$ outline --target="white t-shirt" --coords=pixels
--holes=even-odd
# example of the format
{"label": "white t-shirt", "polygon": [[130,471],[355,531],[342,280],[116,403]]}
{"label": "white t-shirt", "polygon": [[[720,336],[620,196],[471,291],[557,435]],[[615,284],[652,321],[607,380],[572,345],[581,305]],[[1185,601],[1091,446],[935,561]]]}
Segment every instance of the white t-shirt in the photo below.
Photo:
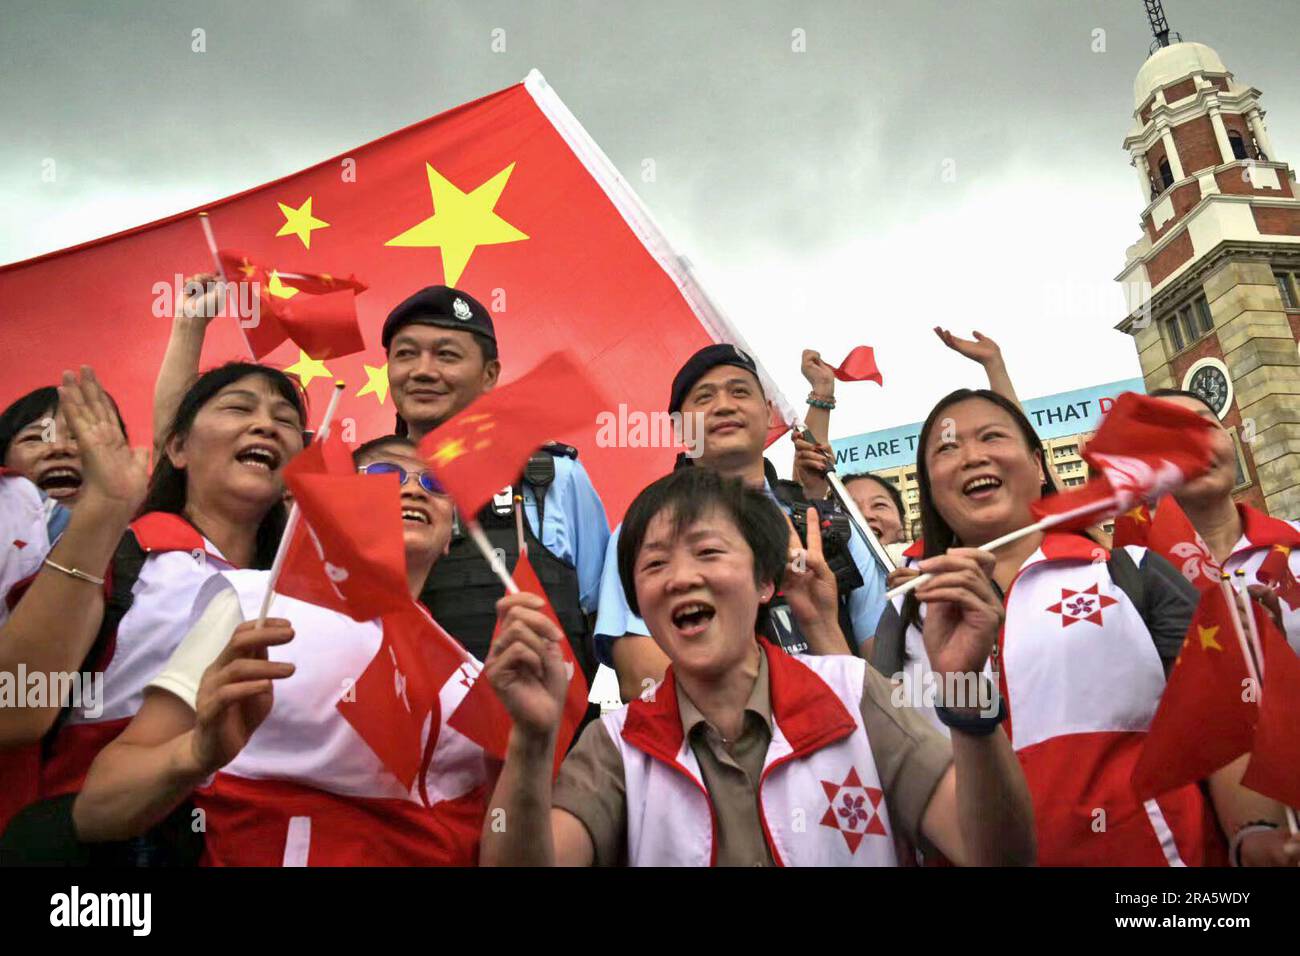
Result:
{"label": "white t-shirt", "polygon": [[196,706],[197,694],[203,674],[228,644],[235,629],[244,619],[238,595],[233,589],[224,588],[215,595],[179,644],[161,673],[147,685],[171,692],[193,710]]}

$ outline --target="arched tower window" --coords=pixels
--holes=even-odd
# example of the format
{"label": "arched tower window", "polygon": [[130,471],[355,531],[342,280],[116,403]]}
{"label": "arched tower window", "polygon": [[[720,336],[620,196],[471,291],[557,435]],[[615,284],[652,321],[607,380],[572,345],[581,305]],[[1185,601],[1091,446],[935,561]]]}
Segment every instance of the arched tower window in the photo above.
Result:
{"label": "arched tower window", "polygon": [[1173,185],[1174,181],[1174,177],[1167,158],[1161,158],[1158,167],[1162,189],[1167,189]]}
{"label": "arched tower window", "polygon": [[1234,158],[1238,160],[1244,160],[1249,158],[1246,145],[1241,133],[1235,130],[1229,130],[1227,134]]}

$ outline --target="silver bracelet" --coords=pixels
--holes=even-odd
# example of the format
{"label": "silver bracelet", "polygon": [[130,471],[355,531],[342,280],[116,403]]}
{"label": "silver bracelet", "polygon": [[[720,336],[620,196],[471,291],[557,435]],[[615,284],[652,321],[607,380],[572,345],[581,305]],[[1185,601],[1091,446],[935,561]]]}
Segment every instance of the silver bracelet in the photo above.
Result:
{"label": "silver bracelet", "polygon": [[92,583],[97,586],[103,586],[106,580],[102,577],[97,577],[88,573],[75,568],[64,567],[47,557],[43,563],[69,576]]}

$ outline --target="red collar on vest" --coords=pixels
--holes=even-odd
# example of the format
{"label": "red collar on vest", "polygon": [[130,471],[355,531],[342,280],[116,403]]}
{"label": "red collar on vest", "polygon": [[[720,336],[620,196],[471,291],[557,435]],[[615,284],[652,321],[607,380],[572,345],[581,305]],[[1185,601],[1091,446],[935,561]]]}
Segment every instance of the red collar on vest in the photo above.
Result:
{"label": "red collar on vest", "polygon": [[[837,696],[815,672],[766,640],[759,639],[759,646],[767,657],[770,695],[773,718],[792,747],[791,757],[799,756],[839,740],[853,732],[857,725]],[[673,670],[670,666],[652,701],[637,699],[629,705],[622,735],[629,743],[669,764],[675,764],[684,739]]]}
{"label": "red collar on vest", "polygon": [[921,559],[924,555],[924,540],[918,538],[902,552],[904,557],[916,559]]}
{"label": "red collar on vest", "polygon": [[1271,547],[1279,544],[1289,547],[1300,547],[1300,532],[1284,521],[1267,515],[1250,506],[1238,503],[1236,507],[1242,524],[1242,534],[1253,547]]}
{"label": "red collar on vest", "polygon": [[150,553],[177,551],[207,551],[205,539],[192,525],[181,516],[173,513],[154,511],[146,514],[137,519],[129,526],[141,548]]}

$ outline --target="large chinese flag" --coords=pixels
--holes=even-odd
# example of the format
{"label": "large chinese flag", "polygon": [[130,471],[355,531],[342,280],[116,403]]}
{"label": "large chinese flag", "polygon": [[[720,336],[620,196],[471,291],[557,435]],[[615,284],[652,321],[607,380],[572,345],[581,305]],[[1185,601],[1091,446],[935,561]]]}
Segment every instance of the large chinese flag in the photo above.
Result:
{"label": "large chinese flag", "polygon": [[[631,413],[665,411],[673,373],[693,351],[725,336],[717,318],[628,186],[538,73],[527,81],[428,119],[286,178],[205,205],[218,247],[239,250],[268,271],[360,277],[368,288],[355,299],[365,350],[343,358],[312,357],[287,341],[265,359],[300,375],[319,412],[335,377],[348,383],[336,420],[356,423],[356,441],[392,431],[395,416],[379,336],[384,315],[412,292],[429,284],[447,283],[473,294],[493,312],[506,382],[520,376],[560,343],[574,354],[601,391]],[[170,328],[176,278],[215,268],[195,209],[115,235],[0,269],[0,317],[6,334],[0,369],[6,400],[38,386],[56,384],[63,369],[94,365],[136,435],[149,434],[152,390]],[[595,422],[549,437],[575,444],[614,521],[643,485],[671,469],[673,448],[598,448]],[[249,354],[235,317],[213,320],[202,359],[205,366]]]}

